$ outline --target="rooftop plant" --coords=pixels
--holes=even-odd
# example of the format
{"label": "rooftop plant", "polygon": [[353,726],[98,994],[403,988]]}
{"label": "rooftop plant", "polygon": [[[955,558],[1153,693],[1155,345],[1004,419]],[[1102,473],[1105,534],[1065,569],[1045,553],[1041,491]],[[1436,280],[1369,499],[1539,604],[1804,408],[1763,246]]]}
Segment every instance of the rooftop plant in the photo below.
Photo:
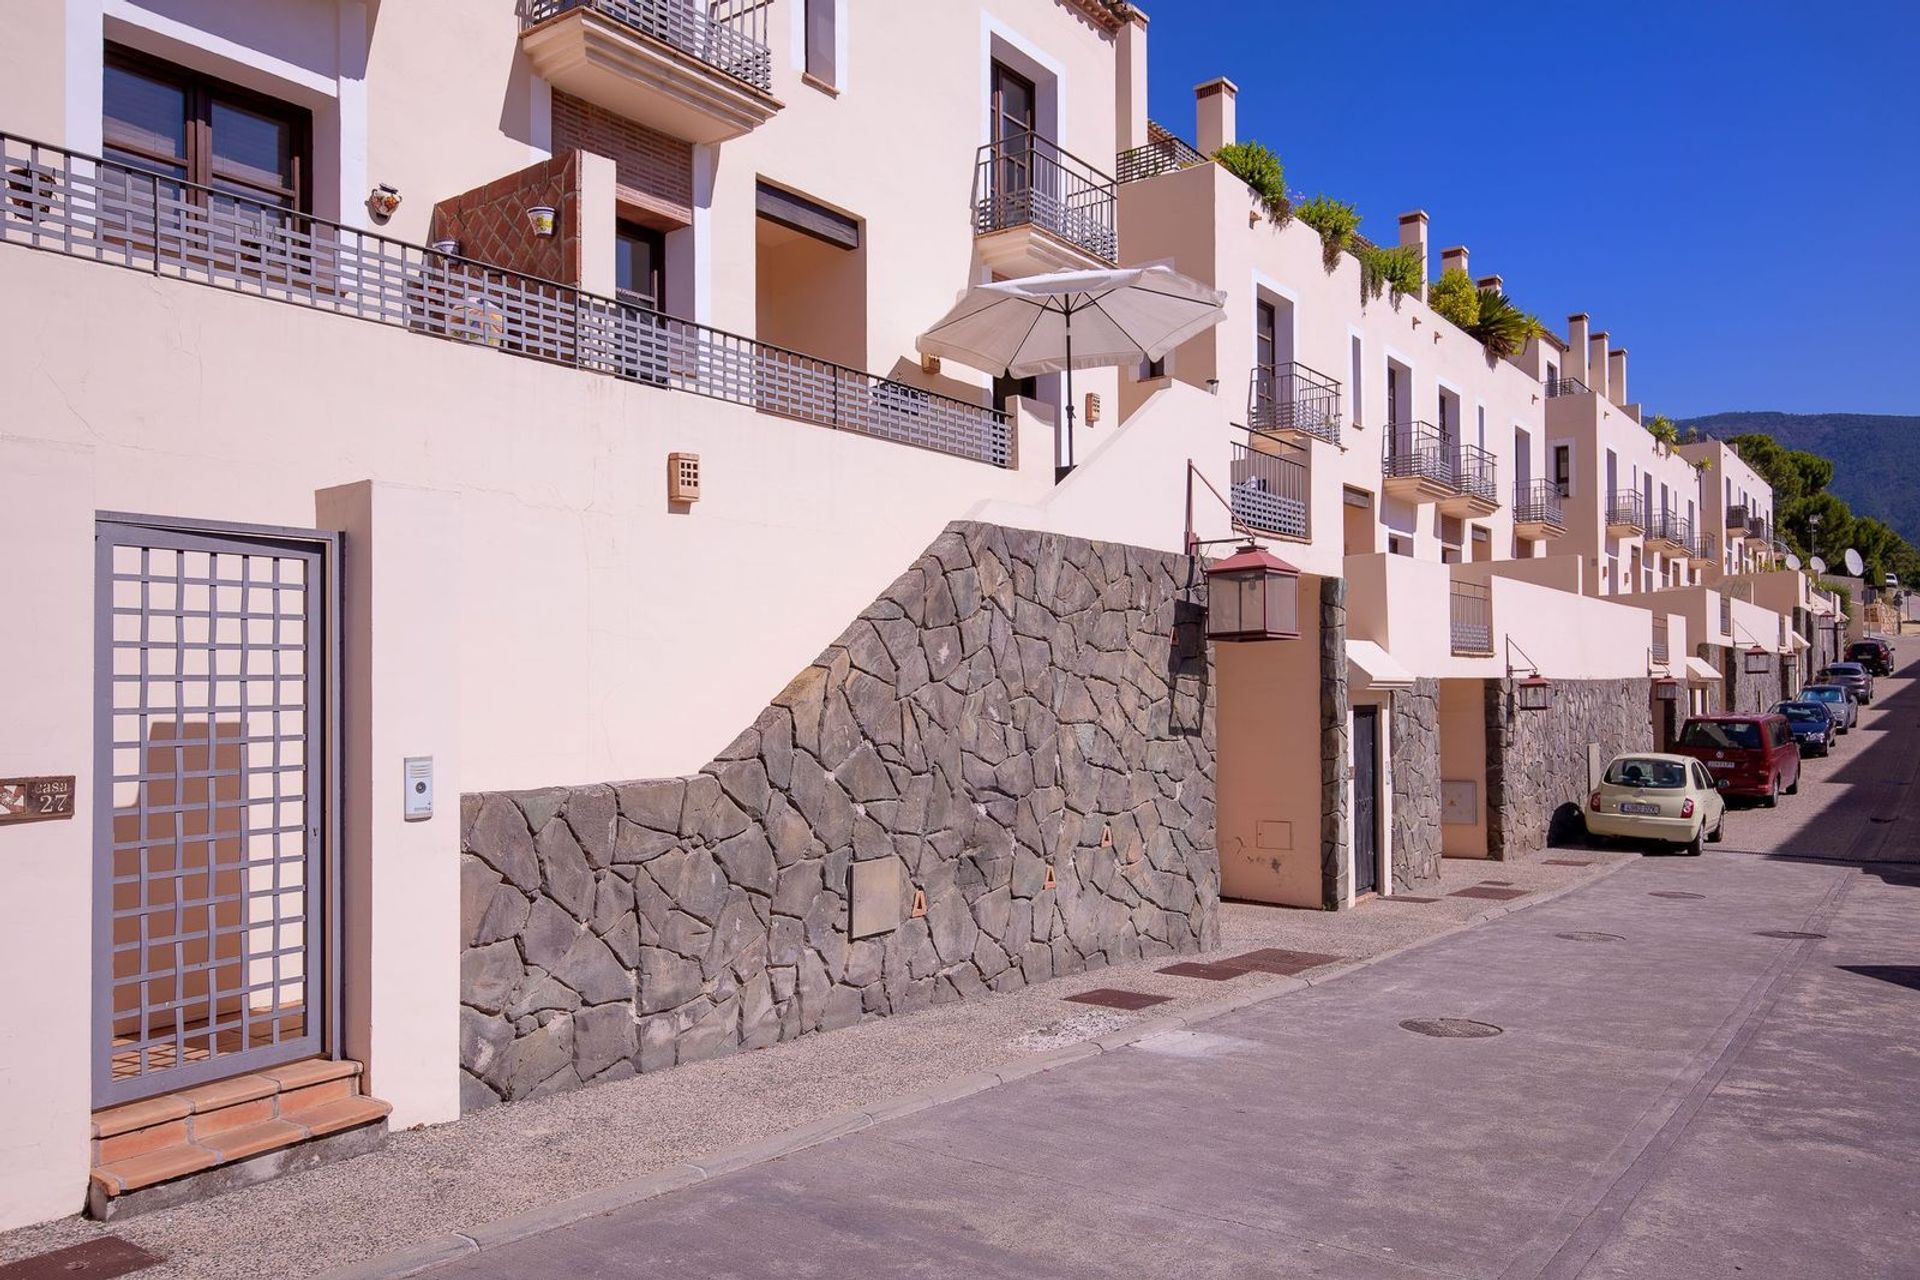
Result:
{"label": "rooftop plant", "polygon": [[1418,246],[1409,245],[1385,247],[1367,245],[1360,248],[1357,254],[1361,267],[1362,302],[1379,298],[1384,289],[1391,288],[1396,296],[1418,293],[1423,277],[1423,267]]}
{"label": "rooftop plant", "polygon": [[1352,204],[1319,194],[1294,205],[1294,216],[1320,234],[1323,251],[1323,265],[1331,272],[1338,263],[1340,254],[1352,245],[1354,233],[1362,220]]}
{"label": "rooftop plant", "polygon": [[1473,323],[1466,326],[1468,332],[1481,341],[1488,354],[1495,359],[1512,357],[1520,353],[1530,341],[1545,330],[1536,317],[1519,309],[1504,294],[1494,290],[1479,291],[1476,302],[1477,314]]}
{"label": "rooftop plant", "polygon": [[1259,200],[1269,221],[1276,226],[1283,226],[1291,219],[1293,211],[1288,199],[1282,162],[1274,152],[1259,142],[1250,140],[1227,144],[1216,151],[1212,158],[1228,171],[1245,183]]}
{"label": "rooftop plant", "polygon": [[1429,287],[1428,301],[1433,310],[1463,330],[1472,333],[1480,320],[1481,294],[1465,271],[1457,267],[1445,269],[1437,281]]}
{"label": "rooftop plant", "polygon": [[1667,415],[1656,414],[1643,424],[1655,438],[1669,445],[1679,444],[1679,430],[1674,420]]}

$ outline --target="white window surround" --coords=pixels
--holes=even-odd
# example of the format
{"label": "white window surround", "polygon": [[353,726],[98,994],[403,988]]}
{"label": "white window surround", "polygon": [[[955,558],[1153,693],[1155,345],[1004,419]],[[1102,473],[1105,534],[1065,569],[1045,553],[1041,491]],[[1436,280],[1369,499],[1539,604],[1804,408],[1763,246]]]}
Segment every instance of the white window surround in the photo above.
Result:
{"label": "white window surround", "polygon": [[1064,64],[1047,54],[1038,43],[987,13],[982,13],[980,67],[980,142],[983,146],[992,139],[992,63],[997,60],[1033,81],[1035,89],[1035,127],[1042,135],[1070,150],[1063,138],[1062,122],[1067,118],[1067,84]]}
{"label": "white window surround", "polygon": [[[846,92],[850,83],[848,71],[849,29],[848,0],[834,0],[834,70],[833,89],[841,93]],[[800,75],[806,73],[806,18],[807,0],[793,0],[790,4],[790,51],[793,70]]]}

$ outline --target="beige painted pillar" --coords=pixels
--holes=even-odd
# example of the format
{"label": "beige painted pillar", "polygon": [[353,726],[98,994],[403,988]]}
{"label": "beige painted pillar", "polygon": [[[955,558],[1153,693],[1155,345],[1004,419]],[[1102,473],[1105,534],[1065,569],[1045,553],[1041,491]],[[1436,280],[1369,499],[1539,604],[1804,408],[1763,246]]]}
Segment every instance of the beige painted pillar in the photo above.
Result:
{"label": "beige painted pillar", "polygon": [[1236,110],[1237,86],[1225,77],[1217,77],[1196,86],[1196,145],[1202,155],[1211,156],[1219,149],[1236,141]]}
{"label": "beige painted pillar", "polygon": [[[394,1129],[458,1118],[460,915],[459,599],[461,572],[461,512],[457,497],[437,491],[364,480],[316,493],[317,524],[343,532],[342,677],[346,823],[342,841],[345,880],[343,988],[346,1054],[366,1064],[368,1092],[392,1104]],[[433,757],[434,809],[429,819],[408,821],[403,818],[403,761],[420,755]]]}
{"label": "beige painted pillar", "polygon": [[1609,337],[1608,332],[1602,331],[1591,335],[1588,344],[1589,387],[1599,396],[1612,400],[1609,378],[1610,368]]}
{"label": "beige painted pillar", "polygon": [[1612,350],[1609,355],[1608,376],[1609,393],[1613,403],[1624,407],[1629,404],[1627,380],[1627,367],[1628,351],[1624,348]]}
{"label": "beige painted pillar", "polygon": [[1589,341],[1589,317],[1585,312],[1569,316],[1567,348],[1562,376],[1578,380],[1584,385],[1591,387],[1591,381],[1588,375]]}
{"label": "beige painted pillar", "polygon": [[611,158],[583,152],[579,156],[576,216],[579,220],[580,266],[579,286],[583,291],[611,298],[616,288],[617,165]]}
{"label": "beige painted pillar", "polygon": [[1441,272],[1457,269],[1470,277],[1469,252],[1465,245],[1443,248],[1441,255]]}
{"label": "beige painted pillar", "polygon": [[1481,277],[1477,282],[1477,288],[1483,292],[1504,293],[1504,282],[1503,277],[1497,274]]}
{"label": "beige painted pillar", "polygon": [[1147,15],[1133,9],[1126,23],[1119,31],[1116,42],[1116,128],[1117,150],[1122,152],[1145,145],[1148,140]]}
{"label": "beige painted pillar", "polygon": [[92,449],[0,436],[0,544],[9,567],[0,614],[0,670],[8,674],[0,705],[0,777],[74,775],[75,793],[72,819],[0,825],[0,974],[6,975],[5,1018],[0,1034],[0,1230],[73,1214],[85,1195],[90,1162],[92,941],[94,492]]}
{"label": "beige painted pillar", "polygon": [[1425,212],[1417,210],[1401,214],[1399,218],[1399,242],[1402,247],[1411,246],[1418,248],[1421,283],[1418,296],[1424,301],[1427,295],[1427,279],[1429,259],[1429,218]]}

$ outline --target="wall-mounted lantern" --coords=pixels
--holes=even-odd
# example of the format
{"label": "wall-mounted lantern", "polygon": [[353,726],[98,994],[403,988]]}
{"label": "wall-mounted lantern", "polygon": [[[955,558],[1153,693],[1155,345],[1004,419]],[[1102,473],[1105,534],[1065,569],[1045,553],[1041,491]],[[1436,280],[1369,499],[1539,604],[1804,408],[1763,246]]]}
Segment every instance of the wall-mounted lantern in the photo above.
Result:
{"label": "wall-mounted lantern", "polygon": [[1516,706],[1524,711],[1543,711],[1551,708],[1553,701],[1553,688],[1551,682],[1536,674],[1515,682]]}
{"label": "wall-mounted lantern", "polygon": [[1678,679],[1665,678],[1654,681],[1654,694],[1657,699],[1664,702],[1678,701],[1681,696],[1681,683]]}
{"label": "wall-mounted lantern", "polygon": [[1748,674],[1767,674],[1770,670],[1771,656],[1765,648],[1756,644],[1744,651],[1743,671]]}
{"label": "wall-mounted lantern", "polygon": [[554,235],[556,224],[556,210],[550,206],[538,205],[528,208],[527,215],[530,227],[536,236],[547,238]]}
{"label": "wall-mounted lantern", "polygon": [[1249,641],[1295,639],[1299,636],[1299,570],[1250,541],[1228,558],[1209,565],[1205,571],[1208,584],[1207,639],[1223,641]]}

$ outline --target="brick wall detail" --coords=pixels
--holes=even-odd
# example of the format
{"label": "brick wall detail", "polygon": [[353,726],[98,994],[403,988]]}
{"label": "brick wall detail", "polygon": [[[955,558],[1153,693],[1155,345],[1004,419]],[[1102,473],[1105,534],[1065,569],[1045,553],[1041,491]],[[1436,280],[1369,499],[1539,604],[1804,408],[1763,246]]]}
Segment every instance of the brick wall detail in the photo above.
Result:
{"label": "brick wall detail", "polygon": [[552,95],[552,144],[556,155],[582,150],[614,160],[618,195],[630,214],[653,215],[646,221],[685,227],[692,222],[692,145],[616,115],[606,109],[556,90]]}

